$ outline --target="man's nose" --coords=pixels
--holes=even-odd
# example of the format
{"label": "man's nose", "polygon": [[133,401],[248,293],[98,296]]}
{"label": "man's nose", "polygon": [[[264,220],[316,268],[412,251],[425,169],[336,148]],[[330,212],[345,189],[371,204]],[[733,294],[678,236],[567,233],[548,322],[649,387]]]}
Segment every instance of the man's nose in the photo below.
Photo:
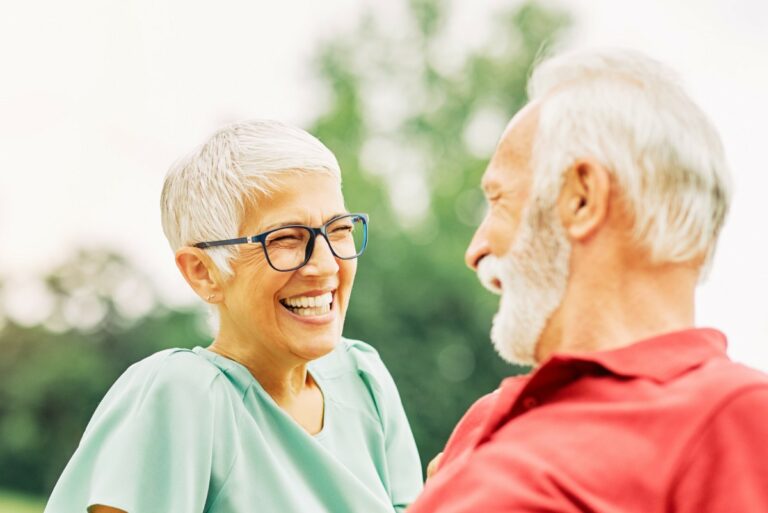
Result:
{"label": "man's nose", "polygon": [[480,260],[489,254],[490,254],[490,247],[486,236],[485,235],[484,222],[475,233],[465,253],[465,262],[468,267],[476,271]]}

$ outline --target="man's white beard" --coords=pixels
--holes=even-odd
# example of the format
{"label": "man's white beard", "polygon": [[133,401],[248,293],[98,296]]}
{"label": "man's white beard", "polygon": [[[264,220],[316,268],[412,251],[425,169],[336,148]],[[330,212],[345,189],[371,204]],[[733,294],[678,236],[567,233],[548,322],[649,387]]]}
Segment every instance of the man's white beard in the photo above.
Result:
{"label": "man's white beard", "polygon": [[[531,208],[526,209],[515,241],[507,254],[500,258],[489,255],[482,259],[478,267],[478,276],[485,287],[501,296],[499,311],[494,317],[491,336],[495,348],[502,358],[511,363],[534,365],[536,347],[549,319],[562,302],[568,280],[571,247],[553,205],[546,207],[531,200]],[[501,291],[493,284],[494,278],[501,283]]]}

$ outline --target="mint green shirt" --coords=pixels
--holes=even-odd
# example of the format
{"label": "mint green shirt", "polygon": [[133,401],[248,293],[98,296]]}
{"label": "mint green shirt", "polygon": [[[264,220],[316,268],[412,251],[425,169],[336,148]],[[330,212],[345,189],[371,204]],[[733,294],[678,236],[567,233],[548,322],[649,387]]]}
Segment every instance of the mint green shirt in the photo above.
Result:
{"label": "mint green shirt", "polygon": [[393,380],[375,350],[363,342],[344,339],[330,354],[309,364],[309,371],[323,392],[325,403],[323,431],[312,437],[281,409],[242,365],[202,348],[163,350],[130,367],[115,383],[96,410],[77,449],[59,479],[44,513],[84,513],[89,505],[104,504],[133,513],[379,513],[401,511],[416,498],[422,487],[421,466],[414,441]]}

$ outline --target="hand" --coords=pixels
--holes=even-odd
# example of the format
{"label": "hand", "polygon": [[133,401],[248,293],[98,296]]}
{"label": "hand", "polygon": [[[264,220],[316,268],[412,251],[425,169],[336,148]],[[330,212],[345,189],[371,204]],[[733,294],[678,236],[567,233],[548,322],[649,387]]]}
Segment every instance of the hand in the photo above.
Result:
{"label": "hand", "polygon": [[441,452],[432,459],[428,465],[426,473],[427,473],[427,480],[429,479],[437,472],[439,464],[443,454],[443,452]]}
{"label": "hand", "polygon": [[127,513],[122,510],[108,506],[100,505],[93,505],[88,508],[88,513]]}

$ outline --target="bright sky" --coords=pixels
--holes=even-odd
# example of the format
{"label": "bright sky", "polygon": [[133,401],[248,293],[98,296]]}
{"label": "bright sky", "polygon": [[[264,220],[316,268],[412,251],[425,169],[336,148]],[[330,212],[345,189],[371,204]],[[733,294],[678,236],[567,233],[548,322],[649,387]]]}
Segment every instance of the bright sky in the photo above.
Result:
{"label": "bright sky", "polygon": [[[25,277],[44,272],[82,246],[118,248],[153,278],[165,298],[179,304],[193,299],[176,271],[159,225],[158,196],[167,165],[224,122],[251,117],[272,117],[303,125],[322,109],[321,96],[315,92],[307,62],[318,40],[351,28],[362,5],[373,5],[388,16],[397,16],[392,2],[341,0],[289,0],[281,1],[225,0],[214,3],[167,0],[120,2],[31,0],[6,7],[0,20],[0,60],[3,64],[3,79],[0,83],[0,269],[0,275],[12,278],[4,290],[16,314],[34,320],[37,296],[24,290]],[[698,294],[698,324],[722,328],[731,338],[731,356],[768,372],[768,309],[764,291],[768,285],[768,232],[762,224],[768,222],[768,174],[761,154],[767,144],[763,123],[768,117],[768,2],[761,0],[678,1],[550,0],[573,13],[576,25],[565,46],[610,45],[636,48],[669,63],[681,73],[691,93],[721,130],[737,186],[733,208],[722,237],[713,272]],[[510,3],[497,0],[455,1],[461,14],[454,24],[465,39],[482,40],[490,9]]]}

